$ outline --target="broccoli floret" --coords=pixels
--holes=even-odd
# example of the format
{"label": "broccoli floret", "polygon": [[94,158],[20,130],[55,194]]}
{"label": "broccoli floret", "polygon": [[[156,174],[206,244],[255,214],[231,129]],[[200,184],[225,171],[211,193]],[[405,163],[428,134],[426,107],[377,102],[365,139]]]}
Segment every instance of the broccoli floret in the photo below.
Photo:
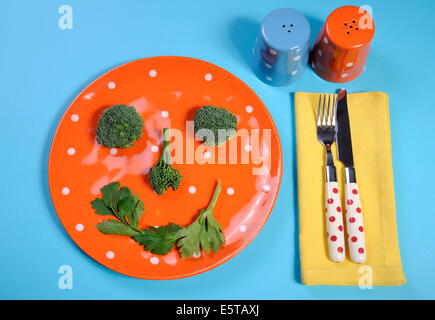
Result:
{"label": "broccoli floret", "polygon": [[104,146],[110,148],[116,147],[117,148],[128,148],[132,146],[134,142],[138,140],[142,135],[144,122],[142,118],[133,106],[127,106],[123,104],[119,105],[116,105],[104,110],[99,120],[96,132],[97,136],[97,141]]}
{"label": "broccoli floret", "polygon": [[179,170],[175,169],[171,166],[171,156],[169,146],[169,129],[164,127],[163,132],[163,150],[161,155],[159,159],[151,169],[149,175],[150,183],[153,188],[155,192],[161,195],[168,189],[172,187],[174,191],[178,189],[180,183],[183,177],[180,175]]}
{"label": "broccoli floret", "polygon": [[206,105],[197,110],[194,119],[194,128],[195,134],[203,140],[208,146],[217,146],[221,145],[230,139],[235,135],[237,128],[237,117],[224,108],[211,106],[212,105]]}

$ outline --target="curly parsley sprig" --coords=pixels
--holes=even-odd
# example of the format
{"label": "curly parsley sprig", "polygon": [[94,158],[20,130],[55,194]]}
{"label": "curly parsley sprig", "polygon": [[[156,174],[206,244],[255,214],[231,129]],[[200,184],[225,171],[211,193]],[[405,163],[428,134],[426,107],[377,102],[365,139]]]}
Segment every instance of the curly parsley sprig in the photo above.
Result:
{"label": "curly parsley sprig", "polygon": [[213,211],[221,190],[221,184],[219,180],[212,198],[207,208],[202,210],[196,220],[191,224],[185,227],[182,227],[174,223],[169,223],[167,226],[139,228],[139,221],[144,211],[144,206],[142,200],[139,200],[137,194],[133,195],[131,191],[128,187],[121,187],[119,182],[113,182],[101,188],[102,198],[96,198],[91,203],[93,208],[97,214],[105,216],[110,215],[114,216],[117,220],[112,219],[106,220],[96,225],[97,229],[102,233],[115,235],[130,236],[137,242],[144,247],[144,250],[159,255],[166,255],[176,243],[183,259],[199,253],[201,249],[209,253],[211,248],[216,253],[225,242],[221,226],[213,215]]}

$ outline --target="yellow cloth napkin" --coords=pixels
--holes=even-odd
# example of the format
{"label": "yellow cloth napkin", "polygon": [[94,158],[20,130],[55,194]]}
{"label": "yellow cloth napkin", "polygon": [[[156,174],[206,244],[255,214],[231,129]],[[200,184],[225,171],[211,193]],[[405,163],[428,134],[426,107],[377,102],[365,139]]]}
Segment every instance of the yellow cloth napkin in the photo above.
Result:
{"label": "yellow cloth napkin", "polygon": [[[348,94],[348,106],[356,176],[360,192],[366,236],[367,261],[363,264],[352,263],[348,255],[342,263],[335,263],[329,260],[326,232],[324,189],[325,181],[325,149],[317,139],[316,128],[319,94],[298,92],[294,94],[297,149],[300,258],[301,264],[302,282],[307,285],[331,285],[394,286],[406,283],[401,263],[396,226],[394,190],[391,151],[388,94],[381,92],[369,92]],[[344,203],[344,166],[337,160],[336,143],[333,144],[333,152],[343,205]],[[347,238],[346,247],[348,253]]]}

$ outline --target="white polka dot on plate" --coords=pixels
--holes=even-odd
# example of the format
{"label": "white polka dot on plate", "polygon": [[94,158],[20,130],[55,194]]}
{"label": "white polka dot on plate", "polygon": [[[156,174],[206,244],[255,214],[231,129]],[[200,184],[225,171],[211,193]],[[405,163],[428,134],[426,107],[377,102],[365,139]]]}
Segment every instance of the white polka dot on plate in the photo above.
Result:
{"label": "white polka dot on plate", "polygon": [[291,75],[295,76],[296,75],[298,71],[296,70],[295,70],[291,72]]}
{"label": "white polka dot on plate", "polygon": [[297,56],[292,59],[295,61],[301,60],[299,59],[301,58],[300,55]]}
{"label": "white polka dot on plate", "polygon": [[326,44],[330,43],[329,42],[327,38],[325,36],[324,39],[323,39],[325,43]]}
{"label": "white polka dot on plate", "polygon": [[167,118],[169,115],[168,111],[163,111],[162,110],[161,115],[163,118]]}
{"label": "white polka dot on plate", "polygon": [[149,71],[149,76],[152,77],[156,77],[157,73],[157,71],[153,69]]}
{"label": "white polka dot on plate", "polygon": [[273,80],[272,77],[268,76],[266,76],[266,78],[268,81],[272,81]]}
{"label": "white polka dot on plate", "polygon": [[115,148],[111,148],[110,150],[110,154],[115,155],[117,154],[118,150]]}
{"label": "white polka dot on plate", "polygon": [[229,195],[233,195],[235,191],[234,190],[234,189],[230,187],[230,188],[227,189],[227,194]]}
{"label": "white polka dot on plate", "polygon": [[106,257],[109,259],[113,259],[115,255],[113,251],[107,251],[106,253]]}
{"label": "white polka dot on plate", "polygon": [[245,109],[247,113],[252,113],[253,111],[253,107],[249,105],[248,106],[247,105]]}
{"label": "white polka dot on plate", "polygon": [[154,145],[151,147],[151,151],[154,153],[158,152],[159,148],[158,146]]}
{"label": "white polka dot on plate", "polygon": [[268,63],[265,63],[265,66],[270,69],[271,67],[272,69],[272,65]]}
{"label": "white polka dot on plate", "polygon": [[188,192],[191,194],[195,194],[196,192],[196,187],[195,186],[191,186],[188,188]]}
{"label": "white polka dot on plate", "polygon": [[351,67],[355,64],[351,62],[350,62],[346,64],[347,67]]}
{"label": "white polka dot on plate", "polygon": [[203,156],[205,160],[206,159],[210,159],[211,157],[211,152],[207,151],[206,151]]}
{"label": "white polka dot on plate", "polygon": [[116,88],[116,83],[114,82],[109,82],[108,84],[108,88],[112,90]]}
{"label": "white polka dot on plate", "polygon": [[252,146],[249,144],[245,145],[245,148],[244,148],[246,152],[248,152],[252,151]]}
{"label": "white polka dot on plate", "polygon": [[71,148],[73,147],[67,149],[67,154],[70,155],[74,155],[76,151],[75,148]]}
{"label": "white polka dot on plate", "polygon": [[269,192],[271,189],[269,185],[264,185],[262,189],[263,189],[264,192]]}
{"label": "white polka dot on plate", "polygon": [[348,75],[349,74],[345,73],[340,76],[343,78],[344,78],[348,76]]}
{"label": "white polka dot on plate", "polygon": [[62,190],[62,194],[64,195],[68,195],[70,193],[70,189],[68,187],[64,187]]}
{"label": "white polka dot on plate", "polygon": [[322,52],[319,48],[318,52],[319,56],[322,56]]}
{"label": "white polka dot on plate", "polygon": [[150,260],[151,264],[156,265],[159,263],[159,258],[155,257],[152,257]]}
{"label": "white polka dot on plate", "polygon": [[79,116],[77,114],[73,114],[71,117],[71,119],[73,122],[77,122],[79,120]]}
{"label": "white polka dot on plate", "polygon": [[247,230],[247,226],[244,224],[242,224],[242,226],[241,224],[239,228],[241,232],[245,232]]}
{"label": "white polka dot on plate", "polygon": [[208,73],[205,75],[205,80],[207,81],[211,81],[213,77],[212,74]]}
{"label": "white polka dot on plate", "polygon": [[198,252],[194,252],[193,255],[194,258],[198,258],[202,255],[201,254],[200,252],[196,253]]}
{"label": "white polka dot on plate", "polygon": [[79,224],[81,223],[77,224],[76,223],[75,229],[79,232],[83,231],[84,229],[84,228],[83,224]]}

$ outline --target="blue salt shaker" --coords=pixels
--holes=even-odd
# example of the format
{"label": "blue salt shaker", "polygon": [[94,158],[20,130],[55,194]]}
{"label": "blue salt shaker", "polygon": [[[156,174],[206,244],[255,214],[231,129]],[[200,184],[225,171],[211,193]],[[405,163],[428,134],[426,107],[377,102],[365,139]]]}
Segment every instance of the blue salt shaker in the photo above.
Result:
{"label": "blue salt shaker", "polygon": [[253,51],[252,67],[258,78],[269,85],[278,86],[285,86],[293,83],[301,78],[308,61],[310,44],[310,37],[311,29],[308,20],[299,12],[293,9],[287,8],[282,8],[273,11],[266,16],[262,22],[260,30]]}

